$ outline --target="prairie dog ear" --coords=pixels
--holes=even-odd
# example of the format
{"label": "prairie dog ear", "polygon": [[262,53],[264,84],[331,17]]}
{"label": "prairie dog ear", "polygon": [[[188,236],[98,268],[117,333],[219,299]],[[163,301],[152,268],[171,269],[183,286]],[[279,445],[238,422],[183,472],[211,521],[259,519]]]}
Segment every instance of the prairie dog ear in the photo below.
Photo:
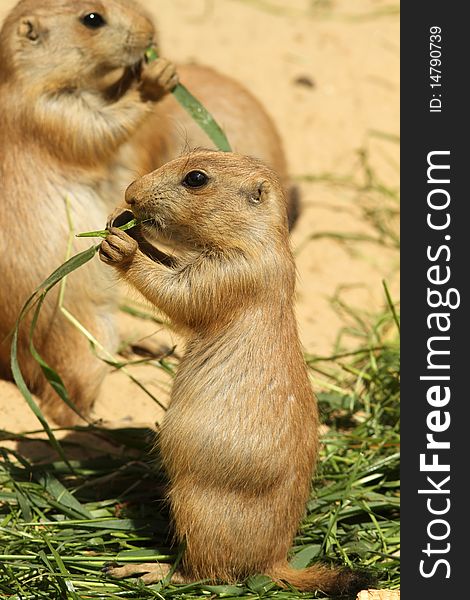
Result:
{"label": "prairie dog ear", "polygon": [[22,18],[18,27],[17,31],[19,36],[28,40],[33,43],[39,43],[45,36],[48,30],[42,26],[38,18],[34,16]]}
{"label": "prairie dog ear", "polygon": [[271,190],[271,186],[268,180],[264,180],[257,183],[256,187],[249,195],[249,202],[252,204],[257,205],[261,204],[267,200],[269,196]]}

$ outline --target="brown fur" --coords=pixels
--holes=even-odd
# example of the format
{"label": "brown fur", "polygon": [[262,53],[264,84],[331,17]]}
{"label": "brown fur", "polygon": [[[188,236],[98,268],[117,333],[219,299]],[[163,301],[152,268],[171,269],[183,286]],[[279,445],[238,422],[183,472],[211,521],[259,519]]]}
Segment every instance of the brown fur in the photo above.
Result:
{"label": "brown fur", "polygon": [[[126,0],[22,0],[7,17],[0,33],[0,181],[2,200],[0,204],[0,267],[2,274],[0,332],[0,376],[9,377],[9,335],[25,299],[64,259],[69,231],[64,200],[70,198],[73,224],[76,232],[103,228],[108,213],[137,173],[141,175],[180,153],[182,147],[210,143],[172,96],[162,99],[176,81],[171,64],[162,59],[149,65],[141,64],[145,50],[155,38],[154,25],[139,4]],[[261,157],[285,174],[285,163],[280,142],[272,124],[257,101],[238,84],[203,67],[186,67],[181,70],[189,86],[214,110],[238,149]],[[57,296],[51,294],[45,305],[36,332],[36,344],[46,361],[60,373],[78,409],[88,414],[105,373],[105,366],[90,353],[88,343],[57,311]],[[69,278],[65,306],[106,346],[112,350],[116,344],[112,313],[117,293],[104,278],[98,263],[82,269]],[[29,353],[27,327],[23,327],[19,342],[20,360],[28,386],[42,398],[45,407],[58,423],[69,424],[77,419],[49,387]],[[101,13],[108,25],[98,30],[87,29],[78,18],[92,11]],[[75,242],[74,251],[84,249],[90,242]]]}
{"label": "brown fur", "polygon": [[[42,1],[24,0],[8,15],[0,34],[0,174],[2,199],[0,210],[2,233],[0,240],[0,267],[2,273],[0,335],[0,371],[3,376],[9,377],[9,336],[23,303],[44,278],[64,260],[69,231],[64,200],[70,199],[72,220],[76,231],[102,228],[106,214],[115,202],[115,196],[107,186],[113,175],[113,158],[146,117],[148,110],[137,81],[111,103],[99,89],[116,71],[122,78],[140,58],[155,34],[151,21],[125,1],[107,0],[105,9],[100,2]],[[47,362],[58,371],[78,409],[88,414],[105,372],[104,364],[93,356],[86,339],[66,321],[57,308],[57,295],[51,294],[42,311],[35,337],[36,346]],[[112,349],[116,343],[112,319],[113,293],[96,262],[68,279],[65,306],[103,343]],[[25,378],[31,389],[42,397],[44,405],[59,423],[70,423],[75,417],[49,387],[28,352],[28,324],[24,324],[19,340],[19,359]],[[103,37],[80,24],[77,17],[97,7],[113,25]],[[74,243],[75,252],[90,245],[82,241]],[[133,35],[129,36],[129,20],[134,23]],[[97,64],[103,64],[103,70],[96,70]]]}
{"label": "brown fur", "polygon": [[[171,162],[130,185],[125,197],[139,220],[153,219],[153,223],[140,226],[143,237],[172,246],[176,254],[169,267],[156,250],[154,260],[142,252],[135,240],[115,227],[101,246],[100,257],[161,310],[186,335],[187,346],[174,381],[170,405],[162,425],[158,446],[170,480],[168,493],[177,539],[187,544],[178,580],[210,579],[234,582],[256,573],[264,573],[279,581],[285,580],[303,590],[318,589],[332,593],[344,587],[345,575],[322,565],[298,572],[288,566],[287,554],[305,508],[317,453],[317,408],[301,350],[293,307],[295,268],[289,244],[283,189],[275,173],[258,161],[238,155],[201,151]],[[182,183],[188,171],[201,170],[209,176],[208,184],[193,190]],[[139,572],[138,566],[112,570],[114,577]],[[163,572],[158,564],[143,580],[149,582],[160,578]]]}

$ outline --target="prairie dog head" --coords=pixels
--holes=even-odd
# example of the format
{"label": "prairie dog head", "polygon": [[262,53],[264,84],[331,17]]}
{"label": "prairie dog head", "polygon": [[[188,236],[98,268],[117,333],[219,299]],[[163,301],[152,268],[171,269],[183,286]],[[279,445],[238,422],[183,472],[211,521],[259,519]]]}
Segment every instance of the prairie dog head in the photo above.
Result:
{"label": "prairie dog head", "polygon": [[147,48],[154,43],[155,31],[152,21],[142,8],[131,0],[21,0],[7,17],[0,33],[0,76],[4,79],[12,78],[38,84],[42,88],[58,89],[93,88],[113,72],[124,73],[125,69],[139,65]]}
{"label": "prairie dog head", "polygon": [[286,212],[286,202],[279,179],[273,171],[258,160],[231,153],[204,150],[195,152],[170,162],[153,172],[135,181],[126,191],[126,201],[139,220],[152,220],[142,225],[142,232],[149,241],[156,240],[176,249],[194,251],[207,250],[242,250],[250,254],[256,249],[277,242],[287,244],[288,234]]}

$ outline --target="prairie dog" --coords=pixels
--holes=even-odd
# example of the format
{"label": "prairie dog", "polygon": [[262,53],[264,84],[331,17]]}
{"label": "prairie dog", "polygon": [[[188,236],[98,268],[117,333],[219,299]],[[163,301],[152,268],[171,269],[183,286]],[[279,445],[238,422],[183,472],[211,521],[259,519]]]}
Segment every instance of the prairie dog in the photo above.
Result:
{"label": "prairie dog", "polygon": [[[168,92],[178,81],[174,66],[163,58],[146,65],[143,59],[146,48],[155,43],[155,25],[142,7],[131,0],[21,0],[6,18],[0,33],[0,190],[3,198],[0,207],[0,269],[2,273],[0,332],[0,376],[10,378],[9,337],[23,303],[42,280],[64,261],[69,228],[64,201],[70,199],[72,221],[76,232],[102,228],[112,207],[118,204],[127,185],[139,174],[143,174],[180,154],[182,148],[211,143]],[[278,134],[259,103],[240,85],[204,67],[182,67],[187,84],[214,112],[239,151],[256,154],[286,175],[284,156]],[[57,296],[49,295],[36,330],[35,344],[45,359],[61,375],[73,401],[84,415],[89,413],[107,368],[90,352],[88,342],[57,311]],[[64,304],[99,341],[111,350],[117,345],[113,317],[118,291],[109,285],[97,261],[70,276]],[[76,416],[58,399],[29,355],[27,323],[19,339],[19,358],[28,386],[42,398],[44,409],[60,424],[68,425],[76,421]],[[74,251],[84,249],[88,243],[76,241]]]}
{"label": "prairie dog", "polygon": [[[164,60],[143,66],[144,51],[154,40],[154,25],[144,12],[131,2],[116,0],[75,2],[71,0],[23,0],[9,14],[0,33],[0,181],[2,200],[0,204],[0,268],[2,275],[0,333],[0,374],[9,378],[10,334],[23,304],[36,287],[65,260],[69,229],[65,201],[69,199],[71,220],[76,232],[102,228],[108,211],[117,201],[117,192],[109,185],[119,177],[118,153],[148,116],[151,105],[145,94],[162,94],[177,81],[173,66]],[[56,294],[50,294],[41,313],[35,336],[36,347],[47,363],[57,370],[79,410],[86,415],[97,395],[107,367],[91,353],[88,341],[59,313]],[[68,279],[64,305],[104,345],[113,350],[117,342],[113,318],[116,292],[110,286],[97,260]],[[19,360],[27,383],[42,399],[44,408],[62,425],[76,421],[74,413],[55,395],[29,354],[29,325],[26,321],[19,338]],[[91,242],[75,241],[74,251],[85,249]]]}
{"label": "prairie dog", "polygon": [[[186,350],[175,378],[168,410],[162,424],[158,445],[169,480],[168,496],[177,539],[187,542],[178,581],[206,579],[235,582],[260,572],[280,582],[285,580],[301,590],[321,590],[332,594],[359,590],[364,576],[347,569],[331,569],[320,564],[300,571],[289,567],[286,557],[307,502],[317,451],[318,412],[301,350],[293,307],[295,268],[289,245],[285,197],[278,177],[259,161],[239,155],[200,150],[173,161],[130,185],[125,198],[137,218],[142,221],[140,235],[147,241],[145,254],[131,236],[114,227],[100,249],[101,260],[115,268],[121,278],[138,289],[149,301],[166,314],[186,338]],[[164,567],[145,563],[110,570],[115,578],[147,571],[143,581],[152,582],[163,577]],[[155,246],[153,254],[148,251],[148,242],[173,246],[176,256],[168,257]]]}

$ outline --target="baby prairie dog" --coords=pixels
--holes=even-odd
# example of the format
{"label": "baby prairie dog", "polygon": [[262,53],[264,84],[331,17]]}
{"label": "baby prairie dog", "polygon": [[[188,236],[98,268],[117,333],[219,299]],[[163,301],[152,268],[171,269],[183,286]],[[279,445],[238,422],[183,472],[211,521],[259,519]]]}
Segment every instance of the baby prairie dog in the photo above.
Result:
{"label": "baby prairie dog", "polygon": [[[126,192],[126,200],[136,217],[143,222],[139,236],[145,240],[145,254],[133,238],[114,227],[100,248],[100,258],[162,311],[186,337],[186,349],[174,381],[169,408],[162,425],[158,444],[169,479],[168,496],[177,539],[187,544],[177,578],[178,582],[205,579],[235,582],[257,573],[265,573],[280,582],[286,581],[301,590],[321,590],[332,594],[360,589],[361,576],[352,571],[317,565],[299,571],[288,566],[287,554],[305,508],[317,454],[317,408],[301,350],[293,307],[295,268],[289,244],[285,196],[276,173],[257,160],[230,153],[197,151],[167,164],[133,183]],[[115,578],[144,572],[144,581],[153,582],[165,575],[165,567],[156,563],[110,569]],[[160,242],[175,249],[172,257],[148,245]]]}
{"label": "baby prairie dog", "polygon": [[[10,335],[21,307],[33,290],[64,260],[70,228],[65,207],[66,198],[70,203],[70,219],[76,232],[102,229],[108,215],[136,175],[148,172],[181,153],[182,148],[211,144],[207,137],[169,93],[178,81],[174,66],[164,58],[148,64],[144,60],[145,50],[156,42],[155,27],[147,12],[137,3],[130,0],[21,0],[7,17],[0,32],[0,220],[0,270],[2,274],[0,329],[0,376],[10,378]],[[286,164],[279,136],[267,113],[250,93],[234,81],[204,67],[182,66],[183,82],[213,111],[236,150],[260,157],[281,173],[287,186]],[[88,341],[58,312],[57,295],[49,294],[35,332],[35,345],[46,361],[60,374],[73,401],[84,416],[89,413],[107,368],[90,351]],[[113,314],[119,291],[110,287],[96,262],[77,271],[68,280],[64,306],[110,351],[117,345]],[[19,336],[19,360],[28,386],[43,400],[43,408],[60,424],[69,425],[77,418],[52,391],[29,352],[28,322]],[[89,241],[74,242],[74,253],[89,246]],[[291,222],[296,218],[296,201],[293,193],[290,212]]]}

